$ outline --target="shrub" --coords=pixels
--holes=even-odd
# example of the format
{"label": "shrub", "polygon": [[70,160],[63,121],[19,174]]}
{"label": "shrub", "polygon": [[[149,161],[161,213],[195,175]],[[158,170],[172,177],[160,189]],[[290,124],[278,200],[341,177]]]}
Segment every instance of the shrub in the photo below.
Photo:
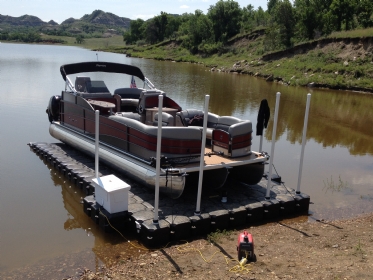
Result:
{"label": "shrub", "polygon": [[136,42],[136,46],[145,46],[146,45],[146,41],[144,40],[139,40]]}

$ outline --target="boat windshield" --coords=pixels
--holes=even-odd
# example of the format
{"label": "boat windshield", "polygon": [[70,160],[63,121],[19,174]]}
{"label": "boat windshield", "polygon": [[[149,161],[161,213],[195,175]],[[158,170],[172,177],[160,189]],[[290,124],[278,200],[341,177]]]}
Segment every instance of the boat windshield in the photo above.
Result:
{"label": "boat windshield", "polygon": [[146,89],[155,89],[151,82],[146,78],[138,67],[130,65],[106,62],[82,62],[84,63],[69,64],[61,66],[60,70],[63,78],[66,82],[66,86],[70,88],[71,90],[81,92],[89,92],[93,93],[98,92],[108,92],[113,93],[116,89],[123,88],[132,88],[134,87]]}

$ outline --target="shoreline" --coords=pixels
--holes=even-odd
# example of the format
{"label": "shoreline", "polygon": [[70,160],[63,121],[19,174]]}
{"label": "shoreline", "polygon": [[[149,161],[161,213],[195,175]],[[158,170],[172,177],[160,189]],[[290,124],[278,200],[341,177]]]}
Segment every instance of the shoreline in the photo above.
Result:
{"label": "shoreline", "polygon": [[[296,74],[297,71],[291,71],[295,74],[291,78],[287,72],[289,69],[279,74],[278,69],[284,59],[293,58],[306,50],[302,51],[301,44],[289,49],[275,52],[256,57],[250,62],[247,60],[239,60],[238,56],[233,59],[227,59],[222,63],[213,63],[208,61],[211,57],[207,58],[195,57],[191,57],[199,61],[184,61],[176,58],[166,52],[161,48],[173,43],[173,41],[167,42],[157,47],[151,46],[149,48],[162,52],[162,55],[147,54],[142,51],[135,52],[135,47],[116,46],[109,48],[97,48],[87,45],[82,44],[38,43],[30,43],[6,41],[1,41],[6,43],[21,44],[36,44],[54,46],[67,46],[84,48],[91,51],[116,53],[136,58],[151,59],[161,61],[181,62],[188,63],[198,64],[207,68],[210,68],[209,72],[220,72],[230,74],[248,75],[252,77],[258,77],[270,82],[275,82],[287,86],[315,88],[330,90],[337,90],[348,91],[365,94],[373,94],[373,87],[369,88],[358,86],[348,85],[349,79],[340,85],[335,85],[311,80],[305,84],[297,84],[298,82],[292,80],[296,75],[302,80],[301,73]],[[323,42],[323,48],[327,44],[323,41],[327,41],[331,44],[337,44],[343,42],[347,42],[350,44],[361,44],[361,39],[373,41],[373,38],[338,38],[329,38],[319,39]],[[308,50],[310,45],[318,46],[318,41],[315,41],[303,44]],[[234,63],[232,67],[225,66],[225,65]],[[307,79],[313,76],[313,73],[308,75]],[[275,72],[268,71],[266,68],[272,69]],[[307,51],[303,56],[308,56]],[[358,70],[349,69],[353,72]],[[335,74],[336,78],[339,75]]]}
{"label": "shoreline", "polygon": [[269,82],[277,82],[289,86],[295,86],[310,87],[368,93],[373,93],[370,70],[373,63],[372,48],[373,50],[373,37],[336,38],[332,37],[324,38],[299,44],[291,48],[284,50],[262,53],[258,52],[258,47],[263,47],[262,36],[251,39],[244,36],[227,43],[225,52],[206,56],[202,54],[192,55],[186,50],[181,48],[178,40],[170,40],[155,45],[139,47],[132,46],[105,48],[97,50],[124,54],[131,57],[153,59],[161,61],[184,62],[204,65],[214,71],[237,74],[247,74],[251,76],[262,77]]}
{"label": "shoreline", "polygon": [[[245,279],[311,279],[369,279],[373,268],[373,213],[368,213],[352,218],[329,221],[323,220],[313,222],[295,221],[291,219],[270,222],[230,231],[211,234],[189,242],[183,241],[158,250],[141,251],[134,255],[125,254],[120,244],[112,245],[117,253],[110,265],[105,265],[98,258],[96,263],[89,267],[88,262],[92,262],[92,252],[88,249],[82,252],[76,252],[11,271],[7,274],[0,274],[5,279],[53,279],[80,280],[169,279],[227,279],[241,277]],[[247,270],[236,272],[228,271],[238,264],[236,248],[237,242],[237,234],[247,229],[254,237],[256,261],[246,265]],[[109,248],[102,249],[107,252],[113,250]],[[227,262],[230,258],[235,260]]]}
{"label": "shoreline", "polygon": [[[265,74],[257,72],[246,71],[238,70],[234,67],[230,68],[226,68],[223,66],[210,66],[203,63],[187,62],[182,61],[182,63],[187,63],[198,64],[207,68],[210,68],[209,72],[216,72],[229,74],[246,75],[253,77],[258,77],[263,79],[268,82],[272,82],[281,84],[285,86],[292,86],[296,87],[300,85],[292,85],[283,80],[283,78],[279,76],[275,76],[271,74]],[[373,94],[373,88],[354,87],[340,86],[339,87],[326,84],[323,84],[312,82],[308,84],[300,87],[312,88],[316,88],[330,90],[337,90],[348,91],[365,94]],[[178,63],[181,62],[171,59],[164,59],[150,58],[138,56],[131,56],[130,57],[138,58],[143,59],[151,59],[161,61],[166,61]],[[105,50],[96,50],[94,49],[90,51],[101,51],[105,52],[118,53],[113,51]],[[126,56],[128,54],[122,53]]]}
{"label": "shoreline", "polygon": [[250,263],[243,268],[239,266],[237,270],[232,273],[232,269],[238,264],[236,249],[237,235],[245,229],[216,235],[213,241],[204,238],[143,254],[136,258],[130,258],[101,272],[85,271],[79,280],[124,279],[226,279],[241,277],[245,279],[314,279],[370,279],[373,268],[373,213],[368,213],[355,218],[335,221],[319,221],[315,223],[290,223],[286,221],[270,222],[264,225],[252,226],[246,229],[254,236],[256,261]]}

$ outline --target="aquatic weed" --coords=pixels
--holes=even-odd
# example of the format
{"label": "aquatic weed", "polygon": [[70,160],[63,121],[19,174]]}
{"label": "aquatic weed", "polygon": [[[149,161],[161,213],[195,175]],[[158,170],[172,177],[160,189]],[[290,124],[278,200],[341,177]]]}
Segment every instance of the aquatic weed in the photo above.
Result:
{"label": "aquatic weed", "polygon": [[324,189],[326,194],[330,189],[332,193],[341,191],[349,188],[349,185],[347,181],[342,181],[342,180],[339,174],[339,178],[338,182],[334,182],[332,177],[331,175],[330,182],[328,178],[326,179],[326,183],[324,180],[324,186],[323,191]]}

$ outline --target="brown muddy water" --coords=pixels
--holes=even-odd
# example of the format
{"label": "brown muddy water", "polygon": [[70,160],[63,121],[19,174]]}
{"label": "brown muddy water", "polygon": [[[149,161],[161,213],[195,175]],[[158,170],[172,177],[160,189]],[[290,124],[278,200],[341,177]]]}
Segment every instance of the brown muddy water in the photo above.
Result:
{"label": "brown muddy water", "polygon": [[[101,232],[83,212],[80,200],[84,195],[71,186],[28,148],[27,142],[57,142],[48,133],[49,124],[45,111],[50,95],[60,94],[65,85],[58,69],[63,64],[84,61],[95,61],[97,57],[95,52],[73,47],[6,44],[0,43],[0,83],[2,90],[0,109],[0,271],[1,278],[18,279],[60,279],[68,275],[73,276],[85,267],[96,271],[102,265],[108,265],[120,258],[126,258],[139,252],[116,234],[109,235]],[[306,98],[307,92],[312,94],[301,185],[301,191],[311,196],[310,217],[300,217],[304,220],[346,218],[373,211],[373,95],[351,92],[289,87],[267,82],[261,79],[242,75],[209,72],[208,68],[197,65],[130,58],[118,54],[98,53],[99,60],[126,63],[139,66],[156,87],[163,90],[184,108],[202,109],[205,95],[210,94],[209,110],[220,115],[232,115],[252,121],[254,130],[252,150],[259,150],[259,139],[255,134],[256,119],[260,101],[266,97],[274,116],[276,92],[281,94],[274,163],[275,168],[287,186],[293,188],[297,186]],[[271,148],[273,118],[271,119],[263,140],[263,150],[270,152]],[[126,236],[132,241],[136,237]]]}

